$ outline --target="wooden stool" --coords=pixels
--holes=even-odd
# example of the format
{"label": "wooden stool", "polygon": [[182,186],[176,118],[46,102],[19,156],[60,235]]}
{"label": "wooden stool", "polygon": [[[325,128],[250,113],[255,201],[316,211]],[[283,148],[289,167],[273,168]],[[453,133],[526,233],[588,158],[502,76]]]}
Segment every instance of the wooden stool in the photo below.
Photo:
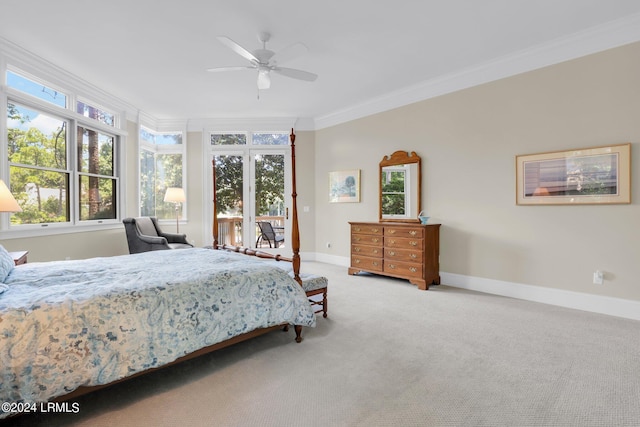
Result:
{"label": "wooden stool", "polygon": [[[327,316],[327,299],[328,279],[323,276],[319,276],[311,274],[301,274],[300,277],[302,281],[302,286],[312,306],[322,306],[314,312],[318,313],[322,312],[325,319]],[[310,297],[319,295],[322,294],[322,300],[317,300]]]}

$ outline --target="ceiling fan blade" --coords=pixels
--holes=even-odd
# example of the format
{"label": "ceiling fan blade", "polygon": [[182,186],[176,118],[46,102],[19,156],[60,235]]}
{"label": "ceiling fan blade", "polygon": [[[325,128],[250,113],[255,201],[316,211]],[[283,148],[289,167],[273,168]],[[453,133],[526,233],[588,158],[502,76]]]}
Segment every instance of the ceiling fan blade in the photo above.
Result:
{"label": "ceiling fan blade", "polygon": [[287,68],[279,67],[274,67],[272,71],[291,78],[312,82],[316,80],[318,76],[316,74],[296,69]]}
{"label": "ceiling fan blade", "polygon": [[252,53],[231,39],[225,36],[217,36],[218,40],[225,45],[238,54],[251,62],[259,63],[259,60]]}
{"label": "ceiling fan blade", "polygon": [[206,71],[211,72],[236,71],[241,70],[251,69],[255,69],[255,67],[249,66],[229,66],[227,67],[219,67],[207,69]]}
{"label": "ceiling fan blade", "polygon": [[287,47],[286,47],[278,52],[272,57],[270,62],[273,64],[281,64],[290,61],[307,53],[308,49],[304,44],[300,43],[296,43]]}

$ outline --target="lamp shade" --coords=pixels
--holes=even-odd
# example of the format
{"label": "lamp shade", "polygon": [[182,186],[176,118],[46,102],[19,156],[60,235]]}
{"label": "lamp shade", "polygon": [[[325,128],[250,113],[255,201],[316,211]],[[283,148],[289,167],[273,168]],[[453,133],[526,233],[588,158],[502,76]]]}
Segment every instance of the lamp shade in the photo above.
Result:
{"label": "lamp shade", "polygon": [[4,181],[0,180],[0,212],[21,212],[22,210],[21,208],[7,186]]}
{"label": "lamp shade", "polygon": [[187,201],[186,200],[185,193],[183,189],[184,188],[169,187],[166,191],[164,199],[165,202],[173,202],[178,203]]}

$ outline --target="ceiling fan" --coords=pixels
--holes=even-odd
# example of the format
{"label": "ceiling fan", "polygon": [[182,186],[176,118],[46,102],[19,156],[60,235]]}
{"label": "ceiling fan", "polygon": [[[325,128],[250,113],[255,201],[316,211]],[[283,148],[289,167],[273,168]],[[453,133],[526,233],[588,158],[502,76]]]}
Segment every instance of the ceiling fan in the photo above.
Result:
{"label": "ceiling fan", "polygon": [[209,72],[231,71],[253,69],[258,70],[257,84],[258,90],[262,90],[269,89],[271,84],[270,71],[288,77],[300,80],[312,82],[316,80],[318,76],[316,74],[301,70],[289,68],[280,67],[279,64],[289,61],[306,53],[307,49],[305,45],[301,43],[296,43],[285,48],[277,53],[266,48],[266,44],[270,39],[270,34],[266,32],[258,33],[258,39],[262,44],[262,48],[251,52],[226,36],[217,36],[219,41],[241,56],[249,61],[252,65],[244,66],[240,66],[220,67],[208,69]]}

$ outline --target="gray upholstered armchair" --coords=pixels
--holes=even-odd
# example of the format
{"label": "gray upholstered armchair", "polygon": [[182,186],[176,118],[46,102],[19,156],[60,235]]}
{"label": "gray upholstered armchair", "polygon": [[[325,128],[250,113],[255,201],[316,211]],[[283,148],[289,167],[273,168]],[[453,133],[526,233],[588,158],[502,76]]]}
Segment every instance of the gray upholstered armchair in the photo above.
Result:
{"label": "gray upholstered armchair", "polygon": [[168,233],[162,232],[155,217],[139,217],[135,218],[124,218],[123,223],[125,228],[130,254],[157,250],[176,249],[189,248],[193,246],[187,242],[185,234]]}

